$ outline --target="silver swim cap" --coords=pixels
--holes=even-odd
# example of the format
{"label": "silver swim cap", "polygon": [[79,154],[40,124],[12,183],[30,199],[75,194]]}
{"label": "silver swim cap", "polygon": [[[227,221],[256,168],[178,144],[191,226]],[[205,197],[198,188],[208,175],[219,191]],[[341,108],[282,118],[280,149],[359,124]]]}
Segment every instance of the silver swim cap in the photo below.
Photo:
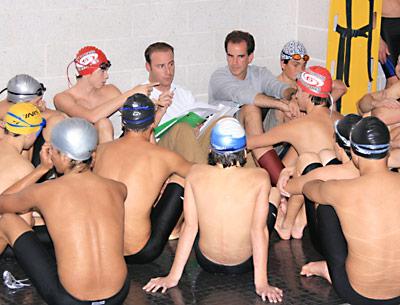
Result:
{"label": "silver swim cap", "polygon": [[92,153],[96,148],[98,140],[97,132],[94,126],[86,120],[79,118],[68,118],[56,124],[52,130],[51,137],[51,142],[52,146],[73,160],[82,161],[89,159]]}
{"label": "silver swim cap", "polygon": [[7,87],[2,91],[7,90],[7,100],[14,103],[30,101],[35,98],[43,95],[46,90],[43,84],[39,82],[35,79],[27,74],[21,74],[15,76],[8,81]]}

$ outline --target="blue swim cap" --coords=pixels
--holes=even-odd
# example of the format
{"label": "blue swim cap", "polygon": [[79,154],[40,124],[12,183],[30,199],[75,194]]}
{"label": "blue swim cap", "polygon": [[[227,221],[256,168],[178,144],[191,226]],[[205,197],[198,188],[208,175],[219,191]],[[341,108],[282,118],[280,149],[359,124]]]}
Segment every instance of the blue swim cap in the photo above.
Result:
{"label": "blue swim cap", "polygon": [[246,139],[245,132],[243,128],[237,120],[233,118],[224,118],[219,121],[215,125],[211,132],[211,136],[210,140],[211,144],[211,148],[214,152],[221,153],[232,153],[240,151],[246,149]]}

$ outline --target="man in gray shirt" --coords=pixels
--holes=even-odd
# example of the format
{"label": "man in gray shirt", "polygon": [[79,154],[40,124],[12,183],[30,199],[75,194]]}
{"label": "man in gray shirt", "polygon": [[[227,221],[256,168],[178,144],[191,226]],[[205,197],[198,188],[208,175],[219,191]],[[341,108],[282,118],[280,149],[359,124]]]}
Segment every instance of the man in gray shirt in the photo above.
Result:
{"label": "man in gray shirt", "polygon": [[[297,103],[289,103],[291,96],[295,90],[289,86],[277,80],[275,76],[265,67],[250,65],[254,57],[255,42],[253,37],[250,33],[239,31],[233,31],[227,35],[225,42],[225,48],[227,59],[227,66],[216,70],[211,76],[209,86],[209,104],[216,104],[221,103],[231,105],[240,105],[241,109],[238,113],[238,118],[243,125],[248,136],[263,134],[262,122],[269,108],[275,108],[287,113],[290,116],[297,116],[299,112]],[[271,182],[275,185],[283,166],[274,150],[262,148],[253,150],[253,155],[258,161],[259,165],[268,171],[271,177]]]}

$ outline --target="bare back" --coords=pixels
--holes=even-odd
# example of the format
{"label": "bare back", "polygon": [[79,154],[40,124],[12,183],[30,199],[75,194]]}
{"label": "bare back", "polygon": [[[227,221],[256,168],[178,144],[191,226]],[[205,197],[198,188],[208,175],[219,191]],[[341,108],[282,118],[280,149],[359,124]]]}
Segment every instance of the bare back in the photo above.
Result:
{"label": "bare back", "polygon": [[[216,166],[202,165],[194,165],[191,170],[187,179],[192,188],[198,216],[200,237],[199,246],[203,254],[212,261],[225,265],[235,265],[243,262],[249,258],[252,254],[251,229],[253,214],[258,196],[262,185],[268,183],[268,177],[264,170],[256,168],[237,168],[235,167],[223,169]],[[268,195],[266,195],[266,200],[265,204],[268,204]]]}
{"label": "bare back", "polygon": [[126,278],[127,270],[123,257],[123,230],[124,208],[123,204],[126,194],[126,188],[120,183],[100,177],[88,171],[80,174],[69,174],[55,180],[42,183],[35,196],[38,201],[37,206],[44,218],[54,244],[60,281],[66,290],[75,297],[79,299],[96,299],[110,297],[120,290]]}
{"label": "bare back", "polygon": [[302,118],[298,119],[296,126],[298,128],[298,132],[300,132],[300,136],[296,137],[291,137],[291,143],[299,154],[307,152],[312,152],[317,153],[324,149],[334,149],[334,140],[333,136],[334,132],[333,125],[333,119],[330,115],[329,110],[325,108],[321,108],[316,111],[309,114]]}
{"label": "bare back", "polygon": [[185,176],[188,171],[191,164],[175,153],[151,143],[146,140],[130,138],[127,135],[117,140],[100,145],[97,151],[97,156],[94,171],[101,176],[119,181],[125,184],[128,188],[128,196],[125,203],[125,255],[133,254],[142,249],[150,237],[151,229],[150,214],[153,206],[157,200],[163,185],[170,175],[174,173]]}
{"label": "bare back", "polygon": [[[261,143],[263,137],[269,141],[271,141],[271,145],[283,142],[288,142],[293,146],[299,155],[308,152],[318,153],[322,150],[326,149],[333,150],[334,148],[334,140],[333,136],[334,132],[333,125],[333,117],[331,117],[330,112],[326,107],[314,107],[313,111],[305,116],[278,126],[272,129],[263,135],[254,137],[252,138],[259,138]],[[250,137],[249,142],[253,141]]]}
{"label": "bare back", "polygon": [[399,200],[400,194],[400,174],[390,172],[382,172],[362,176],[352,180],[334,182],[333,195],[333,204],[340,220],[342,228],[348,244],[348,257],[346,263],[346,268],[351,285],[357,292],[367,297],[377,299],[385,299],[400,296],[400,230],[398,223],[400,216]]}
{"label": "bare back", "polygon": [[390,17],[394,18],[396,17],[400,17],[400,1],[398,0],[383,0],[382,9],[382,16],[391,18]]}

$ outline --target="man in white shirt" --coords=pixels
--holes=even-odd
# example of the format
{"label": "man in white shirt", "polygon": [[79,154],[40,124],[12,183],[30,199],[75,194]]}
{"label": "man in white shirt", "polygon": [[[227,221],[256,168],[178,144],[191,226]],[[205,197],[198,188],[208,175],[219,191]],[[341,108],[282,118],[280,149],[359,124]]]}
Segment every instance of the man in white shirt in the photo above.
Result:
{"label": "man in white shirt", "polygon": [[[175,71],[174,48],[170,45],[164,42],[155,42],[147,47],[144,54],[146,61],[146,69],[149,73],[149,77],[148,81],[151,83],[155,82],[160,84],[152,90],[150,97],[157,102],[158,107],[155,120],[156,125],[162,124],[176,117],[186,114],[194,108],[203,107],[210,107],[207,103],[201,102],[196,100],[191,92],[174,83],[173,82]],[[162,146],[180,154],[189,161],[200,163],[207,163],[209,140],[209,132],[198,138],[198,130],[185,123],[178,123],[173,127],[162,137],[158,143]]]}

